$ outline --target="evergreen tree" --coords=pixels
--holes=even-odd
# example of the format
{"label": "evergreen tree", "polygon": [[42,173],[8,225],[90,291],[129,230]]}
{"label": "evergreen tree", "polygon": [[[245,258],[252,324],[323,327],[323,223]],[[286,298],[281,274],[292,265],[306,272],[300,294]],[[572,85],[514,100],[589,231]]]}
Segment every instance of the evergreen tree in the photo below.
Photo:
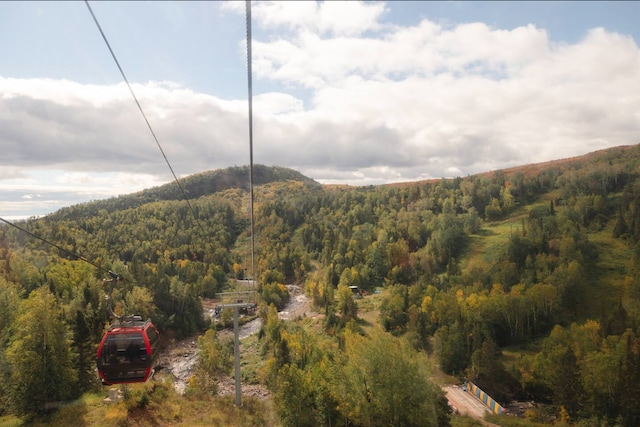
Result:
{"label": "evergreen tree", "polygon": [[339,285],[337,292],[337,310],[340,315],[340,321],[343,326],[350,320],[357,320],[357,316],[358,308],[353,296],[353,293],[349,287],[345,285]]}
{"label": "evergreen tree", "polygon": [[620,358],[618,375],[620,388],[618,397],[619,415],[625,426],[635,426],[640,425],[640,343],[633,331],[627,330],[622,336],[618,348],[620,354]]}
{"label": "evergreen tree", "polygon": [[20,293],[18,287],[0,277],[0,415],[4,414],[9,405],[8,398],[8,393],[10,381],[10,370],[5,358],[5,351],[11,335],[11,328],[14,322],[17,308],[20,302]]}
{"label": "evergreen tree", "polygon": [[20,415],[26,414],[31,415],[41,413],[47,409],[47,403],[62,401],[75,397],[76,374],[72,367],[72,361],[68,327],[64,322],[54,295],[44,287],[33,291],[20,306],[14,327],[15,333],[6,353],[6,360],[10,370],[9,399],[16,413]]}
{"label": "evergreen tree", "polygon": [[567,346],[563,350],[556,354],[557,358],[550,374],[550,384],[553,395],[553,400],[555,404],[565,409],[571,418],[575,417],[578,413],[583,396],[580,373],[577,359],[571,346]]}
{"label": "evergreen tree", "polygon": [[72,346],[74,352],[73,357],[73,366],[77,374],[79,389],[83,391],[88,390],[98,383],[94,371],[96,350],[92,340],[92,334],[86,319],[82,311],[76,311],[75,321],[73,327],[73,339]]}

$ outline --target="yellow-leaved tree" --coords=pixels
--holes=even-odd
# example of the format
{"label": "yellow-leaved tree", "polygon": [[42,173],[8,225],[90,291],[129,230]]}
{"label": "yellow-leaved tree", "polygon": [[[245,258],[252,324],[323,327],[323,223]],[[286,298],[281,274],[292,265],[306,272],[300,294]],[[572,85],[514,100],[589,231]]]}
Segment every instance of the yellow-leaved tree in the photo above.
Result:
{"label": "yellow-leaved tree", "polygon": [[9,399],[15,413],[21,415],[31,415],[41,413],[48,409],[49,405],[75,397],[76,373],[72,366],[72,362],[69,329],[63,318],[55,297],[46,286],[31,292],[28,298],[22,301],[18,308],[18,314],[14,322],[14,334],[6,351],[6,361],[10,371]]}

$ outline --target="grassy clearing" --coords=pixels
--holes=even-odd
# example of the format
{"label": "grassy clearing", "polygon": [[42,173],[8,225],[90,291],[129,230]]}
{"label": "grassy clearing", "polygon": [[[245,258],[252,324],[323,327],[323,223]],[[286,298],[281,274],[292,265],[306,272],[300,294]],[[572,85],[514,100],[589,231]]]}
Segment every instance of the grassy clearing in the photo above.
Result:
{"label": "grassy clearing", "polygon": [[19,427],[23,426],[23,421],[20,419],[12,415],[8,415],[10,416],[4,416],[0,417],[0,427]]}
{"label": "grassy clearing", "polygon": [[523,229],[523,221],[526,221],[529,216],[531,209],[541,206],[548,206],[549,202],[554,196],[550,194],[541,195],[538,202],[523,206],[518,208],[507,218],[500,221],[486,222],[483,227],[477,234],[470,236],[470,242],[466,251],[460,261],[461,270],[469,272],[475,270],[485,271],[492,265],[498,262],[503,255],[508,246],[511,236],[515,233],[521,233]]}
{"label": "grassy clearing", "polygon": [[534,204],[522,206],[518,208],[506,219],[499,221],[486,222],[483,227],[477,234],[470,236],[470,243],[460,262],[460,266],[463,271],[471,271],[475,269],[482,270],[486,270],[492,265],[499,261],[506,249],[513,233],[522,231],[523,222],[529,215],[529,211],[535,206],[548,204],[548,201],[544,201],[544,197],[540,197],[542,201]]}
{"label": "grassy clearing", "polygon": [[484,418],[487,422],[503,427],[548,427],[550,424],[543,424],[539,423],[523,418],[519,418],[514,416],[506,415],[488,415]]}
{"label": "grassy clearing", "polygon": [[[613,221],[602,230],[588,233],[589,240],[598,248],[599,260],[588,270],[588,278],[581,294],[582,300],[581,313],[601,313],[607,307],[617,302],[622,295],[625,278],[628,274],[627,268],[628,260],[633,256],[633,250],[624,240],[613,238]],[[507,249],[511,235],[522,232],[523,222],[528,216],[528,212],[535,207],[546,206],[553,195],[546,194],[541,196],[539,202],[523,207],[505,220],[485,223],[484,227],[475,235],[470,236],[470,242],[460,261],[460,269],[466,272],[485,271],[500,260]]]}
{"label": "grassy clearing", "polygon": [[484,425],[480,422],[468,417],[458,416],[453,416],[451,420],[451,426],[454,427],[483,427]]}
{"label": "grassy clearing", "polygon": [[579,317],[585,320],[601,313],[609,312],[611,307],[619,302],[623,296],[625,279],[629,273],[627,270],[630,259],[633,255],[633,250],[624,240],[613,238],[612,223],[609,226],[598,232],[592,232],[588,234],[589,241],[597,247],[598,258],[595,264],[588,269],[587,273],[588,277],[580,293],[580,308]]}
{"label": "grassy clearing", "polygon": [[[241,345],[241,365],[242,381],[248,384],[256,384],[260,382],[260,372],[264,366],[265,362],[264,356],[262,354],[262,345],[259,341],[256,333],[242,340]],[[230,376],[235,375],[231,371]]]}
{"label": "grassy clearing", "polygon": [[466,257],[467,265],[467,269],[478,267],[485,269],[497,260],[506,247],[508,242],[503,230],[506,226],[502,225],[491,224],[487,226],[476,235],[472,237],[468,253]]}
{"label": "grassy clearing", "polygon": [[501,355],[500,360],[506,370],[513,378],[518,379],[520,376],[520,368],[523,364],[523,361],[532,359],[541,351],[542,337],[538,340],[524,345],[517,345],[501,349]]}
{"label": "grassy clearing", "polygon": [[375,327],[379,327],[380,317],[380,307],[383,297],[383,292],[379,293],[371,293],[357,300],[358,310],[358,317],[362,320],[361,324],[365,330],[370,329]]}
{"label": "grassy clearing", "polygon": [[50,416],[27,422],[14,417],[0,417],[0,427],[22,427],[27,426],[40,427],[97,426],[112,427],[131,426],[135,427],[182,426],[256,426],[276,427],[280,425],[271,401],[247,397],[243,398],[243,405],[239,408],[235,406],[234,397],[230,396],[192,399],[177,394],[170,385],[153,381],[148,383],[123,387],[125,396],[124,400],[118,403],[105,403],[103,399],[107,397],[107,391],[96,393],[87,393],[81,398],[61,408]]}
{"label": "grassy clearing", "polygon": [[624,241],[613,237],[613,224],[597,233],[588,234],[590,242],[597,246],[599,255],[596,265],[597,269],[597,280],[614,288],[619,288],[623,282],[626,275],[628,274],[627,267],[629,260],[633,255],[633,248]]}

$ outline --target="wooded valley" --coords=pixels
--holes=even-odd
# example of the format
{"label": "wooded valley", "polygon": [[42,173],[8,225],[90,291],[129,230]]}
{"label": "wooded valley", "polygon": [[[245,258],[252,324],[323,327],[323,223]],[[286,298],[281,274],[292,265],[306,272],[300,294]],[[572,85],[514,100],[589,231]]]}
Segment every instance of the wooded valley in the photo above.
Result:
{"label": "wooded valley", "polygon": [[[320,426],[422,426],[471,425],[452,414],[440,385],[444,375],[457,381],[471,380],[506,407],[512,401],[536,402],[521,418],[496,423],[502,425],[640,426],[640,146],[624,146],[574,158],[451,179],[365,187],[324,186],[287,168],[255,166],[255,269],[263,326],[258,336],[261,361],[250,380],[268,386],[272,401],[246,404],[254,417],[244,425]],[[251,278],[247,166],[196,174],[182,180],[189,204],[175,183],[119,197],[67,207],[42,218],[32,218],[17,224],[29,233],[6,224],[0,228],[0,421],[50,420],[47,402],[71,401],[103,389],[94,373],[97,345],[110,319],[104,294],[108,269],[125,277],[111,292],[116,314],[134,313],[153,320],[164,341],[199,335],[200,361],[187,395],[191,400],[215,399],[215,376],[230,369],[233,349],[216,338],[215,327],[203,312],[202,300],[231,289],[235,280]],[[278,320],[277,310],[287,302],[286,284],[300,284],[323,319],[319,324]],[[365,300],[354,299],[350,285],[379,298],[374,320],[361,314]],[[129,425],[146,425],[131,415],[155,398],[148,387],[138,392],[147,402],[127,407]],[[276,422],[254,414],[271,410]]]}

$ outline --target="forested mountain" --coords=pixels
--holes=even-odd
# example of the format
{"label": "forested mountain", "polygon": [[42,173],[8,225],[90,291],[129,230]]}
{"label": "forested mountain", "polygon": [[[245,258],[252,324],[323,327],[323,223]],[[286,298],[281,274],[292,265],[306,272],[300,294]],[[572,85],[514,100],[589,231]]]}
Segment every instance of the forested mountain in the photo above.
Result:
{"label": "forested mountain", "polygon": [[[372,336],[372,342],[392,346],[387,336],[404,337],[415,351],[434,355],[442,371],[471,379],[499,400],[530,399],[549,405],[550,411],[532,414],[539,420],[588,421],[632,426],[640,423],[640,146],[624,146],[592,153],[586,156],[453,179],[366,187],[324,187],[284,167],[256,167],[255,176],[256,277],[266,303],[283,301],[282,284],[300,283],[324,315],[326,340],[311,339],[305,331],[281,324],[265,306],[265,355],[269,360],[265,381],[278,397],[278,411],[285,425],[336,425],[337,420],[349,419],[352,425],[377,425],[370,420],[416,426],[413,414],[396,414],[398,418],[383,418],[370,406],[337,392],[359,386],[347,381],[358,375],[377,375],[348,364],[352,360],[384,360],[367,350],[357,336],[364,334],[349,285],[371,292],[382,290],[379,324],[390,334]],[[59,245],[58,249],[9,226],[0,227],[0,341],[4,396],[17,413],[30,411],[16,403],[16,398],[29,391],[14,384],[29,383],[15,357],[29,343],[17,330],[39,306],[58,319],[72,336],[61,356],[73,361],[73,373],[56,372],[70,386],[66,397],[92,386],[87,374],[92,365],[91,349],[108,321],[101,282],[106,274],[76,256],[124,275],[127,281],[113,295],[121,311],[151,316],[164,334],[189,335],[204,327],[200,297],[223,291],[231,278],[246,278],[248,256],[248,169],[244,167],[195,175],[182,180],[192,211],[175,183],[107,200],[78,205],[21,224],[27,231]],[[328,382],[328,367],[342,359],[344,383]],[[425,389],[424,399],[440,399],[438,393],[418,383],[408,386]],[[409,355],[397,365],[411,370],[418,363]],[[304,418],[289,405],[308,405]],[[365,398],[377,384],[366,385]],[[47,348],[62,348],[64,343],[53,343]]]}
{"label": "forested mountain", "polygon": [[[248,191],[250,186],[249,167],[245,166],[210,171],[192,175],[179,180],[179,184],[174,181],[167,184],[138,192],[95,202],[82,204],[62,209],[50,215],[49,219],[70,219],[94,214],[102,209],[110,213],[119,210],[133,208],[155,201],[188,200],[195,199],[226,190],[235,189]],[[253,177],[254,185],[262,185],[274,182],[291,180],[303,182],[312,188],[321,186],[318,183],[296,171],[289,169],[275,166],[253,165]]]}

